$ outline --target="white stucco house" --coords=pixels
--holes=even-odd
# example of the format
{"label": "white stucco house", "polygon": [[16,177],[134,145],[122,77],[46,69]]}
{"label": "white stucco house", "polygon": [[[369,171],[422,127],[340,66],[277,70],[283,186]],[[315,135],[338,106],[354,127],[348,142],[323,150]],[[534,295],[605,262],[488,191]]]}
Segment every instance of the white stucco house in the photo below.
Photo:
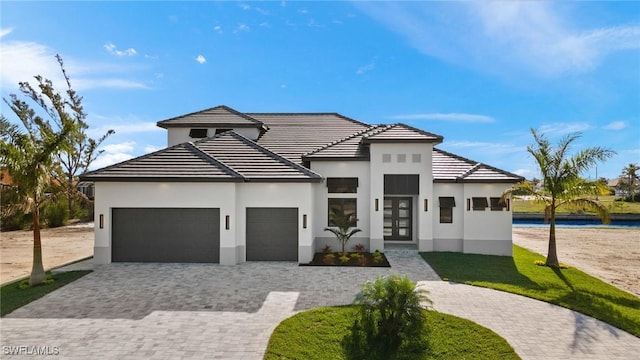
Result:
{"label": "white stucco house", "polygon": [[358,228],[363,230],[349,245],[362,244],[369,249],[383,251],[388,244],[411,244],[421,251],[447,251],[511,256],[512,252],[512,215],[509,201],[500,202],[501,193],[512,184],[523,180],[520,176],[437,149],[444,137],[401,124],[371,125],[334,113],[241,113],[225,106],[211,108],[158,122],[158,126],[167,129],[168,148],[84,174],[80,180],[95,182],[95,242],[94,261],[99,264],[115,262],[206,262],[226,264],[268,260],[308,262],[326,244],[338,248],[333,236],[323,229],[329,226],[328,213],[333,207],[356,215]]}

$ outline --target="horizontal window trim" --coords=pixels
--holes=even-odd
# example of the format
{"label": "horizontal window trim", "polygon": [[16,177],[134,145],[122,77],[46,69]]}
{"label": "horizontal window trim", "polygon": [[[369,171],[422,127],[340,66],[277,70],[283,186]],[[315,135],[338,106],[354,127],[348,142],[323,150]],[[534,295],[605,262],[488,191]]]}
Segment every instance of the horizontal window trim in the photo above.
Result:
{"label": "horizontal window trim", "polygon": [[[358,177],[331,177],[326,179],[326,184],[329,193],[357,193],[357,189],[359,185],[359,181]],[[345,191],[338,191],[340,190],[347,190]]]}
{"label": "horizontal window trim", "polygon": [[443,208],[449,208],[454,207],[456,206],[455,201],[455,197],[451,197],[441,196],[443,197],[439,197],[439,207]]}
{"label": "horizontal window trim", "polygon": [[484,211],[487,207],[488,209],[489,205],[486,197],[472,197],[471,200],[472,206],[471,206],[474,211]]}

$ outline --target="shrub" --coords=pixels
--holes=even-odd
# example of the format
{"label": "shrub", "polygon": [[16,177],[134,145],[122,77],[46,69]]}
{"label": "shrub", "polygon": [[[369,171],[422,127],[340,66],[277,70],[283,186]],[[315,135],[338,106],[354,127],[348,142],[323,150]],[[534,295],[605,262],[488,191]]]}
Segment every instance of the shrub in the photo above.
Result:
{"label": "shrub", "polygon": [[376,264],[378,264],[382,262],[383,258],[382,252],[381,254],[379,250],[376,250],[373,254],[373,262]]}
{"label": "shrub", "polygon": [[335,263],[335,255],[332,253],[328,253],[323,256],[323,262],[328,265],[331,265]]}
{"label": "shrub", "polygon": [[349,262],[350,258],[347,253],[342,253],[342,254],[339,258],[340,262],[345,263]]}
{"label": "shrub", "polygon": [[363,244],[359,243],[360,244],[356,244],[353,248],[356,252],[363,252],[365,250],[365,246]]}
{"label": "shrub", "polygon": [[352,328],[351,334],[346,337],[344,342],[347,352],[360,352],[360,354],[349,354],[357,358],[370,358],[389,359],[394,358],[396,353],[401,346],[424,350],[428,347],[423,342],[426,318],[420,302],[430,302],[424,290],[416,290],[416,285],[408,277],[395,274],[379,277],[375,280],[367,282],[362,286],[362,290],[356,299],[356,304],[361,305],[361,311]]}
{"label": "shrub", "polygon": [[48,227],[58,227],[66,225],[69,219],[69,211],[68,206],[66,200],[58,200],[60,201],[50,203],[45,206],[44,211],[44,219]]}
{"label": "shrub", "polygon": [[326,245],[322,248],[322,252],[325,254],[331,253],[332,251],[332,250],[331,246],[327,244],[328,245]]}

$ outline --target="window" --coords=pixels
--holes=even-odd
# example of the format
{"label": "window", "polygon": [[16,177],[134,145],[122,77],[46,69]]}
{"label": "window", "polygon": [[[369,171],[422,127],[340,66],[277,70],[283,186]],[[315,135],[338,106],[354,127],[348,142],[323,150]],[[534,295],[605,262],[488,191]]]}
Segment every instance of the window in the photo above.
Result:
{"label": "window", "polygon": [[382,157],[382,162],[385,163],[390,163],[391,161],[391,154],[383,154]]}
{"label": "window", "polygon": [[419,195],[419,175],[384,175],[384,195]]}
{"label": "window", "polygon": [[491,206],[491,210],[494,211],[502,211],[502,209],[507,208],[507,204],[506,201],[508,200],[502,201],[501,202],[501,198],[497,197],[491,197],[490,200]]}
{"label": "window", "polygon": [[220,128],[215,130],[215,135],[216,135],[229,131],[234,130],[232,129],[228,129]]}
{"label": "window", "polygon": [[484,211],[488,206],[487,198],[485,197],[473,197],[472,200],[472,206],[474,211]]}
{"label": "window", "polygon": [[189,136],[192,138],[206,138],[207,136],[207,129],[190,129]]}
{"label": "window", "polygon": [[357,193],[358,182],[358,178],[327,178],[327,185],[329,193]]}
{"label": "window", "polygon": [[338,211],[347,216],[353,216],[353,221],[351,226],[355,227],[357,220],[357,198],[328,198],[328,226],[336,226],[330,219],[329,214],[331,214],[334,209]]}
{"label": "window", "polygon": [[454,197],[439,197],[440,215],[440,223],[452,223],[453,206],[455,208],[455,201]]}
{"label": "window", "polygon": [[412,163],[420,163],[421,161],[421,154],[412,154]]}
{"label": "window", "polygon": [[400,163],[405,163],[406,161],[406,154],[397,154],[397,162]]}

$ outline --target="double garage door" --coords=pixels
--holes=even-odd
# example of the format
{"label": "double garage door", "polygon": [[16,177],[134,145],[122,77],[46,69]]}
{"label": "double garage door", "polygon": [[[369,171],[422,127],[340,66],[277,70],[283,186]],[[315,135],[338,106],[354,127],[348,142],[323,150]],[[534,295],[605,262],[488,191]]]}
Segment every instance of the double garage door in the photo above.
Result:
{"label": "double garage door", "polygon": [[[216,208],[113,208],[112,213],[112,262],[164,262],[187,263],[220,263],[220,210]],[[298,261],[298,208],[246,208],[246,255],[247,261]]]}

